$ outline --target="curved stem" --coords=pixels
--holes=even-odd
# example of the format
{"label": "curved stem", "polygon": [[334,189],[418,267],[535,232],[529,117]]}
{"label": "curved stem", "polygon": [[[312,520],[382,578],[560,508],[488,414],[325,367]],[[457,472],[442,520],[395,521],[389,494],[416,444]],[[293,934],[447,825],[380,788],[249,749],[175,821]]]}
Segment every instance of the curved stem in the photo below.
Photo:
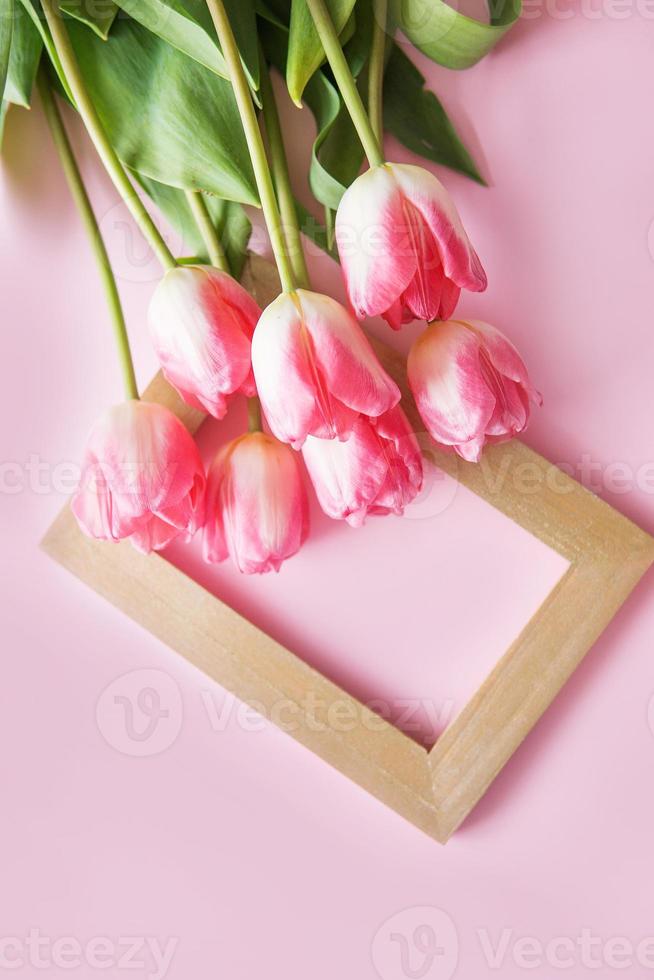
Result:
{"label": "curved stem", "polygon": [[387,15],[388,11],[388,0],[374,0],[373,31],[368,70],[368,115],[379,146],[383,147],[383,80],[385,65]]}
{"label": "curved stem", "polygon": [[262,417],[261,404],[258,396],[254,396],[247,399],[248,423],[248,432],[262,432]]}
{"label": "curved stem", "polygon": [[267,64],[260,45],[260,89],[265,127],[269,145],[271,168],[281,216],[288,253],[298,285],[307,288],[309,284],[309,276],[302,244],[295,202],[291,185],[287,159],[276,101]]}
{"label": "curved stem", "polygon": [[203,196],[201,192],[187,189],[185,193],[188,204],[208,252],[211,263],[214,267],[226,272],[230,272],[229,265],[222,245]]}
{"label": "curved stem", "polygon": [[222,0],[207,0],[207,5],[211,14],[221,48],[228,70],[242,122],[264,215],[283,290],[289,292],[296,288],[295,278],[282,231],[281,218],[262,138],[236,41]]}
{"label": "curved stem", "polygon": [[101,236],[96,219],[69,141],[44,68],[39,71],[38,84],[45,115],[72,195],[90,240],[98,266],[105,291],[110,313],[122,371],[127,399],[139,399],[138,391],[123,311],[114,276],[104,242]]}
{"label": "curved stem", "polygon": [[63,71],[81,117],[100,157],[106,169],[120,194],[164,268],[168,269],[175,266],[175,260],[131,183],[109,140],[88,92],[59,7],[59,0],[42,0],[42,6]]}
{"label": "curved stem", "polygon": [[364,105],[344,54],[328,9],[323,0],[306,0],[312,19],[341,94],[371,166],[384,164],[384,159],[380,144],[366,112]]}

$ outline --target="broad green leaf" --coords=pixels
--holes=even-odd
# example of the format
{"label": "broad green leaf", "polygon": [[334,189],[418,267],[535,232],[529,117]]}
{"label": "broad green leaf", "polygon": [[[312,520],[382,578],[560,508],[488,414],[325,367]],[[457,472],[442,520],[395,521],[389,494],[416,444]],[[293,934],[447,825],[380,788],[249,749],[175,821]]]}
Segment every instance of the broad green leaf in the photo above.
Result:
{"label": "broad green leaf", "polygon": [[521,9],[521,0],[489,0],[490,23],[483,23],[462,14],[442,0],[391,0],[391,14],[393,25],[399,28],[420,51],[443,66],[454,69],[465,69],[475,64],[490,51],[518,19]]}
{"label": "broad green leaf", "polygon": [[349,115],[336,88],[320,71],[315,74],[307,86],[304,94],[305,102],[315,117],[318,133],[312,149],[312,158],[309,176],[309,182],[313,193],[317,200],[328,208],[336,210],[344,192],[357,175],[363,162],[364,152]]}
{"label": "broad green leaf", "polygon": [[[59,57],[49,32],[44,22],[40,6],[32,0],[20,0],[22,7],[27,14],[41,39],[42,44],[46,49],[51,62],[54,67],[60,82],[68,99],[73,103],[74,101],[64,74]],[[14,35],[19,22],[16,20],[14,26]],[[38,51],[40,57],[40,45]]]}
{"label": "broad green leaf", "polygon": [[90,27],[102,38],[106,40],[119,8],[113,0],[60,0],[60,6],[62,11]]}
{"label": "broad green leaf", "polygon": [[[135,20],[152,32],[221,77],[228,78],[228,72],[218,41],[206,0],[117,0],[118,5]],[[250,84],[254,89],[258,89],[259,71],[255,12],[252,0],[226,0],[226,6]]]}
{"label": "broad green leaf", "polygon": [[0,97],[4,93],[7,76],[13,31],[14,11],[14,5],[13,0],[0,0]]}
{"label": "broad green leaf", "polygon": [[233,201],[257,205],[258,201],[250,159],[231,85],[130,19],[118,18],[107,41],[102,41],[82,26],[70,20],[69,31],[88,89],[111,140],[123,162],[132,169],[155,180],[180,188],[201,189]]}
{"label": "broad green leaf", "polygon": [[5,101],[30,108],[32,90],[42,51],[42,42],[39,34],[31,19],[22,6],[15,4],[13,14],[13,27],[11,47],[4,96]]}
{"label": "broad green leaf", "polygon": [[[149,30],[223,78],[227,78],[227,70],[221,51],[213,38],[207,23],[202,24],[195,18],[191,16],[185,4],[171,0],[118,0],[120,7],[131,17]],[[208,9],[204,3],[204,8],[209,19]]]}
{"label": "broad green leaf", "polygon": [[[241,205],[209,195],[203,195],[228,259],[232,274],[238,278],[241,273],[251,232],[251,224]],[[203,261],[209,262],[203,240],[187,203],[185,194],[177,188],[168,186],[141,175],[135,174],[137,180],[170,223],[182,236],[186,245]]]}
{"label": "broad green leaf", "polygon": [[[297,105],[301,105],[302,95],[309,80],[324,61],[325,55],[306,2],[306,0],[292,0],[286,72],[287,87],[291,98]],[[356,0],[325,0],[336,30],[339,35],[346,27],[353,11]]]}
{"label": "broad green leaf", "polygon": [[393,45],[384,76],[384,127],[413,152],[468,176],[480,183],[484,183],[470,155],[461,141],[440,102],[434,93],[426,90],[424,77],[397,45]]}

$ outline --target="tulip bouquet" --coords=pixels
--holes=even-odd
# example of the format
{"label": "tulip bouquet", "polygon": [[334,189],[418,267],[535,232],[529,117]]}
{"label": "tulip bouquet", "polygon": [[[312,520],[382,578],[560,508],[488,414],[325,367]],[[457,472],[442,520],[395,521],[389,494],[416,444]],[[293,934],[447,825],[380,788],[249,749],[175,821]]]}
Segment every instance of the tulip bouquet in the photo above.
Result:
{"label": "tulip bouquet", "polygon": [[[480,180],[473,162],[433,93],[393,37],[398,28],[429,56],[458,69],[480,58],[516,18],[516,8],[494,12],[490,25],[476,24],[435,0],[436,17],[454,18],[453,34],[416,29],[409,2],[394,10],[383,0],[80,0],[6,0],[0,35],[0,84],[7,104],[28,104],[34,77],[70,186],[94,247],[107,292],[125,383],[125,400],[109,409],[92,427],[72,508],[83,531],[97,539],[130,540],[140,551],[160,550],[176,537],[202,533],[205,560],[218,563],[230,556],[245,574],[276,570],[303,545],[309,530],[305,467],[324,513],[358,527],[369,514],[402,514],[424,485],[421,451],[400,403],[400,389],[381,367],[360,322],[381,315],[394,331],[415,319],[425,324],[408,357],[408,381],[425,426],[435,441],[475,463],[486,444],[505,440],[526,428],[531,402],[539,399],[517,350],[496,327],[454,317],[461,290],[483,292],[487,277],[445,186],[424,167],[388,162],[383,153],[384,128],[431,159]],[[189,432],[167,408],[139,399],[122,308],[111,266],[59,110],[62,98],[76,108],[111,179],[163,267],[149,306],[149,331],[163,374],[185,402],[221,420],[238,394],[249,399],[249,430],[222,447],[207,469]],[[319,125],[308,181],[326,216],[321,227],[297,204],[290,184],[284,135],[270,78],[271,67],[285,74],[290,98],[309,107]],[[282,291],[263,311],[239,281],[250,230],[243,205],[261,206]],[[311,289],[301,233],[310,234],[341,261],[348,306]],[[198,249],[192,258],[175,259],[147,209],[148,196]]]}

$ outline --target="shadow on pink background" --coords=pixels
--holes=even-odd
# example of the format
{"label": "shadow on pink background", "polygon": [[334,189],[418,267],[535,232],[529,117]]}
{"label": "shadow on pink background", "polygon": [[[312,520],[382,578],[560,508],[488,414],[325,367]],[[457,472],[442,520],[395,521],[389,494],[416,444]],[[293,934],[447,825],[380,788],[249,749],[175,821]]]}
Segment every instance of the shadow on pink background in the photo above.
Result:
{"label": "shadow on pink background", "polygon": [[[0,863],[4,885],[0,921],[0,972],[18,963],[15,977],[137,977],[323,980],[478,979],[482,977],[647,977],[654,967],[651,906],[654,747],[652,574],[640,587],[457,836],[443,849],[267,723],[257,724],[216,686],[41,555],[37,543],[67,495],[90,421],[119,394],[119,378],[98,279],[37,109],[10,114],[1,182],[3,547]],[[566,464],[605,499],[652,531],[654,523],[652,284],[654,280],[654,140],[646,113],[653,75],[654,22],[646,4],[588,3],[542,7],[477,68],[457,75],[419,61],[480,161],[489,189],[442,171],[489,273],[488,293],[464,299],[459,310],[494,322],[517,342],[546,401],[526,440],[551,460]],[[316,534],[306,549],[273,580],[240,580],[229,567],[201,567],[196,547],[171,549],[170,558],[363,699],[424,698],[437,708],[436,728],[464,701],[563,571],[560,560],[464,491],[438,484],[408,520],[373,521],[358,533],[316,516]],[[119,273],[142,383],[154,372],[144,314],[158,272],[82,138],[76,139]],[[288,106],[284,120],[303,157],[312,137],[310,121]],[[143,738],[154,703],[137,702],[145,684],[168,712],[153,742]],[[313,262],[318,286],[339,288],[337,271],[319,257]],[[415,738],[429,738],[433,715],[422,713]],[[69,965],[78,947],[86,961],[74,971]],[[117,702],[125,707],[122,727],[114,725]],[[391,341],[406,348],[410,331]],[[389,154],[409,159],[389,140]],[[201,434],[207,449],[217,433]]]}

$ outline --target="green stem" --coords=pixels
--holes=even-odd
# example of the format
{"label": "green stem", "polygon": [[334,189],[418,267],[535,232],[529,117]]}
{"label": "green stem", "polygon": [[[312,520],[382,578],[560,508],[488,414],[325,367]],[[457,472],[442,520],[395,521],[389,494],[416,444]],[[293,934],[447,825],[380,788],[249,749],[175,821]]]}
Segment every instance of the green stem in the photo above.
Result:
{"label": "green stem", "polygon": [[371,166],[384,164],[384,159],[380,144],[371,123],[344,54],[328,9],[323,0],[306,0],[312,19],[340,91]]}
{"label": "green stem", "polygon": [[262,431],[262,419],[261,404],[257,395],[252,397],[248,398],[247,406],[248,416],[248,432],[258,432]]}
{"label": "green stem", "polygon": [[368,113],[371,125],[379,145],[383,147],[383,80],[385,67],[386,35],[388,7],[388,0],[374,0],[373,30],[368,70]]}
{"label": "green stem", "polygon": [[236,41],[222,0],[206,0],[214,24],[233,88],[251,158],[260,199],[283,290],[290,293],[297,287],[282,230],[281,218],[270,171],[262,138]]}
{"label": "green stem", "polygon": [[52,93],[45,68],[41,67],[38,77],[38,84],[45,115],[72,195],[87,233],[95,255],[108,303],[123,376],[126,395],[128,399],[139,399],[138,391],[123,311],[110,261],[87,193],[60,114]]}
{"label": "green stem", "polygon": [[81,117],[100,157],[108,173],[120,194],[164,268],[168,269],[175,266],[175,260],[131,183],[109,140],[88,92],[59,7],[59,0],[42,0],[42,6],[63,71]]}
{"label": "green stem", "polygon": [[296,281],[301,286],[305,288],[309,287],[309,276],[302,244],[297,212],[291,184],[287,160],[277,105],[266,60],[260,45],[260,89],[265,127],[268,140],[271,168],[288,252]]}
{"label": "green stem", "polygon": [[185,190],[187,201],[208,252],[210,260],[213,266],[225,272],[230,272],[228,262],[216,229],[201,191]]}

